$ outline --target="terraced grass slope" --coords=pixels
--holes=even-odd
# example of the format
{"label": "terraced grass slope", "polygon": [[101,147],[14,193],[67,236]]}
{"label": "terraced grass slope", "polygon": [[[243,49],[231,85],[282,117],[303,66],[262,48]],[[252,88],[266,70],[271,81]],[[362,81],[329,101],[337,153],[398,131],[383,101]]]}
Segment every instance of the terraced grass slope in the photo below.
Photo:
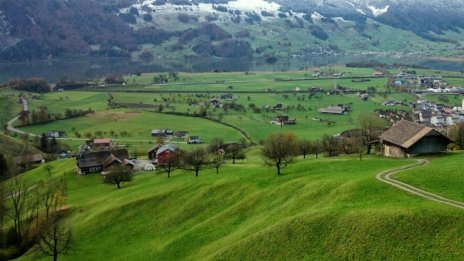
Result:
{"label": "terraced grass slope", "polygon": [[3,154],[12,156],[16,157],[17,156],[22,155],[27,151],[32,154],[39,153],[40,153],[40,151],[31,145],[19,140],[0,133],[0,153]]}
{"label": "terraced grass slope", "polygon": [[[380,158],[367,158],[363,161],[348,157],[300,160],[285,170],[283,176],[277,177],[274,170],[264,166],[256,150],[248,152],[248,160],[235,165],[227,164],[217,176],[213,170],[202,171],[197,179],[192,173],[178,170],[169,180],[166,176],[150,173],[138,174],[132,183],[124,184],[122,189],[102,184],[99,175],[81,177],[74,174],[72,160],[55,163],[60,165],[53,178],[64,174],[68,182],[70,214],[67,220],[73,225],[75,248],[64,260],[294,260],[457,260],[464,256],[464,212],[407,194],[375,180],[375,173],[414,162],[406,160],[395,160]],[[28,179],[36,179],[47,174],[39,169],[24,175]],[[37,258],[28,253],[21,260],[31,260]]]}

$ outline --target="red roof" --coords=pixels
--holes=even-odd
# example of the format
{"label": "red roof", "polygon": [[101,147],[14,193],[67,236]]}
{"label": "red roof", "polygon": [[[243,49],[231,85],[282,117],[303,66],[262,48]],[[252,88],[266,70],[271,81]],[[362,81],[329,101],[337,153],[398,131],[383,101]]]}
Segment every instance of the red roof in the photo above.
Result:
{"label": "red roof", "polygon": [[111,144],[111,139],[94,139],[93,144],[98,144],[96,145],[101,144]]}

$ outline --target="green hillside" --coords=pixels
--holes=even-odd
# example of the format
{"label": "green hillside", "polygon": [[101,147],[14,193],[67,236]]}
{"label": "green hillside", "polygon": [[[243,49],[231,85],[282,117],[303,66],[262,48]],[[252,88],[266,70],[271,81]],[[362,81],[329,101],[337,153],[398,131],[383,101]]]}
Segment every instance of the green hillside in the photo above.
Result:
{"label": "green hillside", "polygon": [[401,173],[396,176],[398,179],[407,183],[454,200],[464,201],[464,175],[462,171],[462,163],[464,160],[464,154],[460,153],[457,153],[450,156],[441,156],[431,161],[431,163],[420,168]]}
{"label": "green hillside", "polygon": [[[74,250],[64,260],[284,260],[457,260],[464,256],[464,213],[460,210],[424,200],[377,181],[374,176],[380,171],[414,163],[411,161],[369,157],[362,161],[349,157],[301,160],[284,170],[283,176],[277,177],[274,169],[265,167],[256,149],[248,152],[248,160],[235,165],[227,164],[217,176],[213,170],[202,171],[197,179],[193,173],[177,170],[170,180],[164,175],[149,173],[138,174],[132,183],[124,183],[122,190],[102,183],[99,175],[80,176],[75,175],[73,160],[55,162],[53,179],[64,175],[68,183],[68,204],[71,210],[67,220],[73,226]],[[23,175],[28,179],[36,181],[47,176],[46,171],[40,168]],[[30,252],[20,260],[38,259]],[[438,163],[449,159],[444,157],[435,159]]]}
{"label": "green hillside", "polygon": [[8,136],[1,133],[0,134],[0,153],[8,155],[15,156],[23,155],[24,152],[29,151],[29,153],[36,154],[34,153],[39,153],[41,152],[30,144],[26,144],[26,143],[22,141]]}

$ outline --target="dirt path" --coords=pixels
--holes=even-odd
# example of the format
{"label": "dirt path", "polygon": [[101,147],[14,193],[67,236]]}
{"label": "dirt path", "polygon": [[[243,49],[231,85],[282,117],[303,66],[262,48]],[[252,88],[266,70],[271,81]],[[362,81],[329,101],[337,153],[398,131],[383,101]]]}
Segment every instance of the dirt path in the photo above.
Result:
{"label": "dirt path", "polygon": [[464,202],[457,201],[445,198],[436,194],[428,192],[418,188],[394,179],[394,175],[400,172],[429,164],[429,161],[424,159],[420,159],[417,164],[412,165],[393,169],[382,172],[377,175],[376,178],[381,181],[395,187],[399,189],[416,195],[426,199],[458,208],[464,210]]}

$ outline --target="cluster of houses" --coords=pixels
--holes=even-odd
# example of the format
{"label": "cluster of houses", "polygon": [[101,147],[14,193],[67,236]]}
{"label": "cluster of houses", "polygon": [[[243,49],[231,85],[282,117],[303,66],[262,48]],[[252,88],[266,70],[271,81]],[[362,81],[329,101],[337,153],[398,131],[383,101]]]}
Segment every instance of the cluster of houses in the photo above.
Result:
{"label": "cluster of houses", "polygon": [[412,118],[409,112],[405,110],[399,109],[401,110],[387,109],[377,109],[373,111],[379,116],[379,117],[388,121],[389,122],[395,122],[403,120],[412,120]]}
{"label": "cluster of houses", "polygon": [[400,87],[411,89],[413,92],[424,93],[445,93],[464,94],[464,88],[461,86],[450,86],[446,80],[441,77],[422,76],[416,75],[416,71],[406,70],[398,74],[394,78],[395,86]]}
{"label": "cluster of houses", "polygon": [[419,101],[413,105],[414,115],[416,117],[416,121],[424,125],[436,127],[442,127],[451,126],[464,121],[464,99],[462,105],[463,106],[446,106],[443,104],[437,104],[433,102],[427,101]]}
{"label": "cluster of houses", "polygon": [[216,108],[221,108],[224,106],[223,102],[226,101],[233,101],[237,99],[238,98],[229,93],[225,93],[227,94],[223,94],[218,97],[210,99],[209,101],[209,105]]}
{"label": "cluster of houses", "polygon": [[116,145],[112,143],[111,139],[93,139],[95,140],[90,140],[84,145],[80,145],[79,152],[76,156],[77,172],[81,175],[85,175],[89,173],[100,172],[104,175],[110,172],[113,167],[122,165],[134,169],[135,165],[133,161],[130,160],[128,151],[124,148],[120,148]]}
{"label": "cluster of houses", "polygon": [[153,129],[151,132],[151,136],[153,137],[170,138],[175,137],[180,139],[184,139],[187,143],[188,144],[202,144],[202,140],[198,137],[200,136],[189,135],[189,131],[175,131],[168,129]]}

